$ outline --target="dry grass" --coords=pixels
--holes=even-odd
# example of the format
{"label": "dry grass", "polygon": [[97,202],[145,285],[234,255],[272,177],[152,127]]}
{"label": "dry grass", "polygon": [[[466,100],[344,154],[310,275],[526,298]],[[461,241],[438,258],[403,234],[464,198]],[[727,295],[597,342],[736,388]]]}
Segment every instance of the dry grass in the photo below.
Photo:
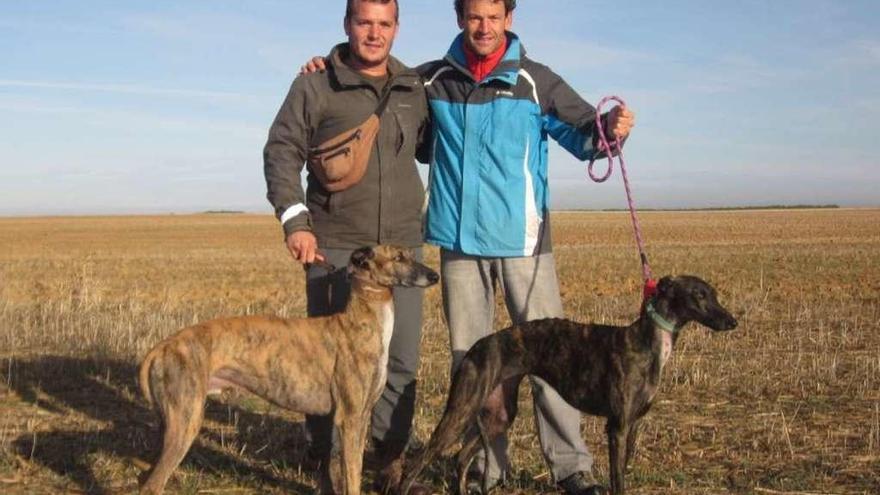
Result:
{"label": "dry grass", "polygon": [[[877,210],[648,213],[641,215],[655,274],[694,273],[712,281],[742,322],[739,331],[721,336],[693,327],[684,334],[665,373],[660,399],[646,420],[636,461],[628,480],[633,493],[880,493],[880,215]],[[185,325],[217,315],[268,313],[293,316],[304,314],[302,271],[290,265],[273,218],[248,215],[19,219],[0,219],[0,493],[128,493],[155,449],[155,418],[138,396],[133,376],[138,358],[157,340]],[[299,467],[303,446],[301,418],[246,396],[210,402],[206,427],[169,487],[169,493],[310,493],[311,479]],[[638,305],[639,268],[626,213],[558,213],[553,218],[557,261],[567,315],[575,319],[623,324],[633,319]],[[425,440],[439,416],[448,384],[448,351],[438,289],[428,291],[416,431]],[[515,479],[508,493],[552,493],[526,405],[512,435]],[[601,478],[608,475],[602,422],[587,417],[582,426]],[[445,487],[442,466],[435,466],[428,476],[441,492]],[[429,250],[428,263],[437,266],[437,252]],[[507,322],[499,310],[498,326]]]}

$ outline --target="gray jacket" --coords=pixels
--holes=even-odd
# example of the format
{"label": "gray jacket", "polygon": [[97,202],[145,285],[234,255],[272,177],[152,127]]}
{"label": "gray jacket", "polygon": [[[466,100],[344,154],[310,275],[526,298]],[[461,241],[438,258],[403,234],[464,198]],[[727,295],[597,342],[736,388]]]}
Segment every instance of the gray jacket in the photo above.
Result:
{"label": "gray jacket", "polygon": [[283,226],[285,236],[299,230],[311,230],[316,235],[319,247],[347,249],[382,243],[412,247],[422,245],[421,216],[425,192],[415,164],[417,150],[420,161],[427,162],[429,153],[430,121],[424,89],[418,74],[392,57],[389,61],[389,81],[392,92],[386,109],[380,118],[381,124],[364,178],[357,184],[343,191],[330,193],[309,173],[305,194],[301,182],[301,172],[306,163],[308,150],[332,137],[361,124],[375,111],[379,101],[379,93],[365,78],[344,63],[349,45],[345,43],[336,46],[327,58],[328,70],[296,77],[272,125],[264,151],[264,171],[267,184],[267,196]]}

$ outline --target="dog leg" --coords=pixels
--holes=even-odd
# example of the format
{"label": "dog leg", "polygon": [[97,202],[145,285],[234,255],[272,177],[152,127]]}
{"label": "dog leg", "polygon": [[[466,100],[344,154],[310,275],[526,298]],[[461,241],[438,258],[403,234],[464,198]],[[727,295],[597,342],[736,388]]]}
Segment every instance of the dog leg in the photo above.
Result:
{"label": "dog leg", "polygon": [[465,489],[467,473],[476,454],[482,448],[485,453],[484,460],[482,485],[484,493],[488,491],[488,454],[492,441],[500,435],[506,434],[516,417],[518,410],[518,391],[523,375],[515,375],[505,380],[488,395],[477,418],[477,428],[471,428],[465,436],[465,440],[457,458],[458,463],[459,487],[460,491]]}
{"label": "dog leg", "polygon": [[467,495],[467,476],[471,465],[477,453],[482,447],[481,437],[478,427],[475,426],[469,429],[465,435],[461,450],[458,453],[456,457],[457,462],[458,488],[458,495]]}
{"label": "dog leg", "polygon": [[363,438],[359,438],[364,430],[359,423],[361,418],[347,418],[340,427],[341,454],[343,477],[344,482],[342,495],[359,495],[361,492],[361,476],[363,459],[364,443]]}
{"label": "dog leg", "polygon": [[489,384],[483,382],[491,379],[485,374],[480,373],[477,364],[465,358],[453,378],[444,414],[434,430],[425,448],[407,468],[401,487],[403,493],[407,493],[412,484],[424,468],[437,456],[446,454],[471,428],[489,390]]}
{"label": "dog leg", "polygon": [[363,475],[363,464],[364,454],[366,449],[367,435],[371,422],[371,407],[366,407],[358,421],[356,432],[354,457],[357,461],[357,467],[354,473],[356,477],[358,494],[360,491],[360,487]]}
{"label": "dog leg", "polygon": [[158,495],[162,492],[172,472],[181,462],[198,434],[204,416],[204,395],[197,397],[192,397],[179,404],[171,404],[167,402],[161,404],[162,421],[164,429],[162,451],[148,478],[141,489],[141,493]]}
{"label": "dog leg", "polygon": [[[334,422],[338,428],[341,451],[342,489],[341,495],[361,495],[361,479],[366,429],[368,422],[369,410],[365,408],[366,398],[357,397],[364,394],[362,390],[358,390],[354,387],[347,387],[344,401],[340,403],[334,416]],[[338,485],[335,481],[334,487]]]}
{"label": "dog leg", "polygon": [[487,495],[489,491],[489,470],[491,442],[490,432],[488,432],[484,424],[482,417],[478,415],[477,422],[479,436],[482,446],[484,452],[481,481],[481,491],[482,495]]}
{"label": "dog leg", "polygon": [[627,435],[629,430],[629,425],[625,424],[625,419],[610,417],[607,422],[606,426],[609,448],[609,464],[611,483],[611,493],[614,495],[624,495],[624,483]]}
{"label": "dog leg", "polygon": [[316,492],[321,495],[338,495],[343,492],[342,479],[342,468],[341,453],[338,447],[333,447],[322,462],[319,475],[318,486]]}
{"label": "dog leg", "polygon": [[626,440],[626,452],[624,465],[627,470],[631,468],[631,463],[635,456],[637,439],[641,422],[641,419],[637,419],[631,423]]}

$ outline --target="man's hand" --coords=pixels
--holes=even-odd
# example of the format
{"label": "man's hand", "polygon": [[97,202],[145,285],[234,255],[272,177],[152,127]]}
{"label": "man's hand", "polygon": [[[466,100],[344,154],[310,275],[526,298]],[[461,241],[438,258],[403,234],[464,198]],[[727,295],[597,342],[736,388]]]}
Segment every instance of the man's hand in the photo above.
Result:
{"label": "man's hand", "polygon": [[323,72],[326,68],[324,57],[319,56],[315,56],[304,65],[300,68],[300,74],[308,74],[316,72]]}
{"label": "man's hand", "polygon": [[627,108],[622,106],[615,106],[609,113],[607,123],[607,130],[611,132],[618,139],[622,139],[628,136],[629,133],[635,122],[635,114]]}
{"label": "man's hand", "polygon": [[312,263],[317,260],[324,261],[324,257],[317,252],[317,240],[313,233],[309,231],[296,231],[288,236],[286,240],[287,247],[293,258],[301,263],[306,264]]}

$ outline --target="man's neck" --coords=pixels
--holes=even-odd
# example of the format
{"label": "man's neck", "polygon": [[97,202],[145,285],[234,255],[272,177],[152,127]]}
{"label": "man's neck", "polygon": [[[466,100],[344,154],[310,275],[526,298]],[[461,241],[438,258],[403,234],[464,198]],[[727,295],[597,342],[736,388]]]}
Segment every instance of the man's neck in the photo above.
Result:
{"label": "man's neck", "polygon": [[351,69],[363,75],[371,77],[383,77],[388,75],[388,64],[387,60],[375,65],[369,65],[364,63],[355,57],[349,56],[345,62]]}
{"label": "man's neck", "polygon": [[486,78],[498,65],[506,52],[508,45],[508,40],[505,40],[498,49],[494,52],[485,56],[482,56],[473,51],[467,44],[464,44],[464,51],[468,67],[477,82],[479,82]]}

